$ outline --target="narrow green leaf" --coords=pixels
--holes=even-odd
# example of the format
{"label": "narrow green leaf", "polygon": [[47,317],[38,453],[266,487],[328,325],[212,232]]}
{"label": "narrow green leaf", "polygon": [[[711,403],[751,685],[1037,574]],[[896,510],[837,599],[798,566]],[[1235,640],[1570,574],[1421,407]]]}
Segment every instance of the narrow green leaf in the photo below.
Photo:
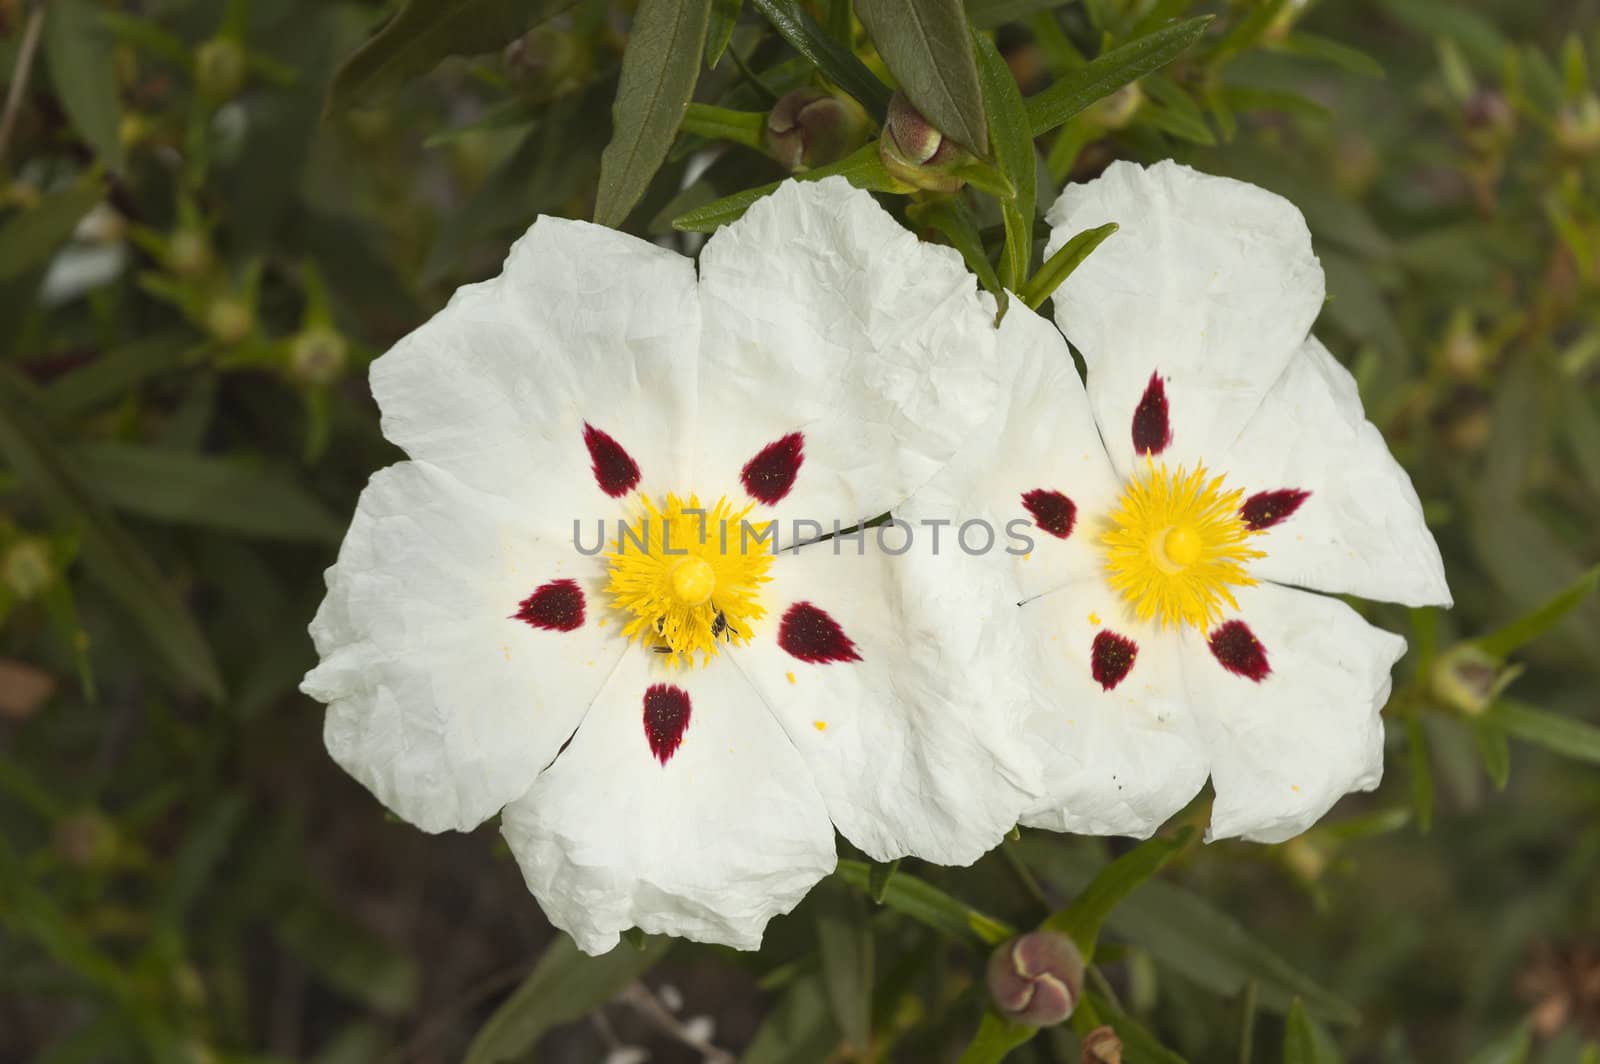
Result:
{"label": "narrow green leaf", "polygon": [[183,361],[188,334],[175,330],[158,333],[104,353],[85,365],[54,380],[40,395],[43,408],[56,417],[85,413],[100,405],[121,400],[147,378],[179,368]]}
{"label": "narrow green leaf", "polygon": [[989,132],[970,33],[960,0],[856,0],[853,8],[906,97],[936,129],[984,157],[989,153]]}
{"label": "narrow green leaf", "polygon": [[1107,52],[1081,68],[1068,72],[1048,88],[1026,100],[1032,133],[1036,137],[1058,127],[1099,100],[1169,63],[1201,37],[1212,20],[1212,15],[1189,19],[1159,30]]}
{"label": "narrow green leaf", "polygon": [[1302,1001],[1296,999],[1289,1012],[1287,1019],[1283,1052],[1283,1064],[1342,1064],[1342,1057],[1328,1035],[1308,1013]]}
{"label": "narrow green leaf", "polygon": [[764,147],[767,122],[767,113],[742,111],[692,102],[686,109],[680,131],[717,140],[730,141],[760,150]]}
{"label": "narrow green leaf", "polygon": [[813,972],[794,979],[776,1005],[767,1012],[753,1039],[740,1059],[740,1064],[809,1064],[830,1058],[838,1046],[841,1035],[832,1013],[822,978]]}
{"label": "narrow green leaf", "polygon": [[[884,170],[875,141],[866,145],[839,162],[794,175],[794,180],[816,180],[836,175],[845,177],[852,185],[871,191],[895,192],[905,187]],[[737,219],[756,202],[780,187],[781,182],[773,182],[719,199],[673,219],[672,226],[679,231],[710,232]]]}
{"label": "narrow green leaf", "polygon": [[882,122],[891,92],[850,50],[828,35],[795,0],[751,0],[767,20],[792,47],[815,66],[823,76],[861,103],[876,121]]}
{"label": "narrow green leaf", "polygon": [[410,954],[368,930],[348,913],[340,911],[308,891],[284,907],[273,922],[273,932],[284,949],[302,961],[323,983],[381,1013],[393,1016],[413,1007],[421,981],[418,963]]}
{"label": "narrow green leaf", "polygon": [[54,90],[76,133],[93,149],[97,158],[112,170],[122,170],[125,152],[121,139],[121,109],[112,54],[112,37],[100,19],[101,6],[89,0],[52,0],[45,9],[44,52]]}
{"label": "narrow green leaf", "polygon": [[456,55],[474,55],[501,49],[523,32],[572,6],[577,0],[409,0],[385,26],[342,64],[330,85],[327,106],[329,110],[341,109],[370,99],[428,71],[444,58]]}
{"label": "narrow green leaf", "polygon": [[912,204],[907,210],[908,216],[916,223],[934,228],[944,235],[961,254],[968,267],[977,275],[984,288],[996,297],[1004,308],[1005,290],[992,262],[987,257],[979,230],[961,200],[955,197],[943,197]]}
{"label": "narrow green leaf", "polygon": [[1187,847],[1197,835],[1196,829],[1186,826],[1172,836],[1149,839],[1101,870],[1082,893],[1069,905],[1044,921],[1042,928],[1067,933],[1078,946],[1086,964],[1092,961],[1101,927],[1114,908],[1124,899]]}
{"label": "narrow green leaf", "polygon": [[1028,1041],[1038,1033],[1038,1028],[1023,1026],[1009,1022],[992,1010],[986,1010],[981,1019],[979,1028],[959,1059],[960,1064],[997,1064],[1013,1049]]}
{"label": "narrow green leaf", "polygon": [[[980,949],[1000,944],[1016,934],[1015,929],[960,902],[923,880],[902,871],[890,881],[884,893],[883,905],[913,919],[952,939]],[[867,864],[859,861],[840,860],[835,874],[845,883],[862,892],[871,890],[871,870]]]}
{"label": "narrow green leaf", "polygon": [[640,0],[624,52],[618,89],[612,110],[613,134],[602,155],[594,218],[600,224],[618,227],[638,202],[669,151],[693,93],[698,78],[712,0]]}
{"label": "narrow green leaf", "polygon": [[1529,1023],[1525,1021],[1484,1045],[1469,1058],[1468,1064],[1526,1064],[1532,1050],[1532,1037]]}
{"label": "narrow green leaf", "polygon": [[991,39],[975,34],[980,79],[996,164],[1015,189],[1015,196],[1000,203],[1006,238],[999,274],[1003,285],[1014,290],[1024,284],[1032,258],[1032,241],[1036,194],[1037,159],[1026,109],[1018,85]]}
{"label": "narrow green leaf", "polygon": [[643,951],[623,943],[600,957],[584,956],[568,936],[558,933],[533,970],[476,1034],[465,1055],[464,1064],[501,1064],[526,1059],[541,1036],[552,1027],[577,1020],[603,1004],[661,959],[672,946],[672,938],[650,936]]}
{"label": "narrow green leaf", "polygon": [[27,412],[38,403],[35,392],[11,373],[0,374],[0,451],[21,482],[59,519],[75,528],[81,537],[83,561],[89,573],[134,621],[133,629],[148,639],[182,679],[216,700],[222,697],[222,681],[206,640],[180,600],[163,579],[159,570],[70,470],[43,429]]}
{"label": "narrow green leaf", "polygon": [[1406,725],[1412,798],[1419,829],[1422,834],[1427,834],[1431,831],[1434,803],[1434,786],[1432,772],[1431,749],[1427,735],[1418,716],[1414,713],[1406,716]]}
{"label": "narrow green leaf", "polygon": [[1600,765],[1600,726],[1576,720],[1515,701],[1501,700],[1490,707],[1484,718],[1505,733],[1568,758]]}
{"label": "narrow green leaf", "polygon": [[1215,68],[1244,52],[1258,41],[1288,5],[1289,0],[1258,0],[1243,17],[1239,18],[1230,25],[1213,51],[1210,64]]}
{"label": "narrow green leaf", "polygon": [[1123,1058],[1126,1064],[1186,1064],[1185,1059],[1162,1044],[1154,1034],[1125,1013],[1106,997],[1090,990],[1085,996],[1085,1004],[1097,1014],[1102,1022],[1112,1027],[1123,1045]]}
{"label": "narrow green leaf", "polygon": [[1471,729],[1485,772],[1497,790],[1503,790],[1508,783],[1510,770],[1510,752],[1507,731],[1486,716],[1471,722]]}
{"label": "narrow green leaf", "polygon": [[871,874],[869,884],[869,895],[875,904],[883,904],[884,896],[889,884],[900,867],[901,859],[896,859],[886,863],[874,862],[871,867]]}
{"label": "narrow green leaf", "polygon": [[705,62],[708,70],[716,67],[727,48],[742,11],[742,0],[713,0],[705,51]]}
{"label": "narrow green leaf", "polygon": [[69,239],[78,223],[101,199],[103,192],[97,182],[77,184],[49,193],[34,207],[12,215],[0,228],[0,283],[14,280],[43,265],[57,249]]}
{"label": "narrow green leaf", "polygon": [[1355,75],[1381,79],[1385,77],[1385,71],[1380,63],[1366,53],[1333,39],[1302,32],[1297,30],[1272,46],[1276,50],[1302,58],[1325,62]]}
{"label": "narrow green leaf", "polygon": [[1600,564],[1586,571],[1567,587],[1536,608],[1507,625],[1474,641],[1479,648],[1492,656],[1503,659],[1552,628],[1579,606],[1600,586]]}
{"label": "narrow green leaf", "polygon": [[1120,228],[1116,222],[1106,224],[1074,235],[1042,264],[1040,270],[1027,283],[1019,294],[1029,308],[1038,309],[1093,251]]}
{"label": "narrow green leaf", "polygon": [[868,1050],[871,1040],[871,1008],[874,979],[874,942],[862,894],[837,883],[827,883],[819,891],[817,925],[823,979],[835,1020],[849,1048],[858,1053]]}

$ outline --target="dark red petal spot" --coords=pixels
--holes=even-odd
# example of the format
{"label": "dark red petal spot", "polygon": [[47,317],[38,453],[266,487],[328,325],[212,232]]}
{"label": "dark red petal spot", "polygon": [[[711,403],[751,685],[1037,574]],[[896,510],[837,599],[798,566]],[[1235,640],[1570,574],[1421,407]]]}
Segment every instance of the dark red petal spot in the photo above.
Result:
{"label": "dark red petal spot", "polygon": [[1137,657],[1138,647],[1131,639],[1109,631],[1102,631],[1096,634],[1091,649],[1091,666],[1094,679],[1108,692],[1117,686],[1131,670]]}
{"label": "dark red petal spot", "polygon": [[582,626],[586,617],[584,593],[573,579],[560,579],[544,584],[523,600],[513,618],[523,621],[536,628],[555,631],[570,632]]}
{"label": "dark red petal spot", "polygon": [[691,707],[689,693],[678,687],[665,684],[654,684],[647,688],[643,700],[643,724],[646,737],[653,754],[663,766],[680,747],[690,719]]}
{"label": "dark red petal spot", "polygon": [[641,479],[640,470],[636,462],[612,436],[585,423],[584,428],[584,442],[591,456],[593,473],[600,488],[608,496],[621,497],[633,489]]}
{"label": "dark red petal spot", "polygon": [[1250,496],[1240,508],[1240,515],[1248,529],[1255,531],[1271,527],[1291,517],[1309,496],[1311,492],[1297,489],[1282,489],[1272,491],[1260,492]]}
{"label": "dark red petal spot", "polygon": [[1132,440],[1136,452],[1143,455],[1160,454],[1171,443],[1172,437],[1169,420],[1169,408],[1163,382],[1157,373],[1153,372],[1144,394],[1134,412],[1132,422]]}
{"label": "dark red petal spot", "polygon": [[779,627],[778,644],[790,655],[804,662],[819,664],[846,661],[860,661],[861,657],[854,643],[831,616],[808,602],[794,603],[785,613]]}
{"label": "dark red petal spot", "polygon": [[796,432],[782,437],[765,447],[743,466],[740,479],[750,496],[768,505],[774,505],[784,498],[791,490],[804,459],[803,434]]}
{"label": "dark red petal spot", "polygon": [[1076,506],[1068,497],[1058,491],[1043,489],[1035,489],[1022,494],[1022,503],[1032,516],[1037,526],[1049,534],[1065,540],[1071,533],[1075,524]]}
{"label": "dark red petal spot", "polygon": [[1230,672],[1258,683],[1268,676],[1271,671],[1264,648],[1245,623],[1237,619],[1225,623],[1216,629],[1208,639],[1211,652],[1221,665]]}

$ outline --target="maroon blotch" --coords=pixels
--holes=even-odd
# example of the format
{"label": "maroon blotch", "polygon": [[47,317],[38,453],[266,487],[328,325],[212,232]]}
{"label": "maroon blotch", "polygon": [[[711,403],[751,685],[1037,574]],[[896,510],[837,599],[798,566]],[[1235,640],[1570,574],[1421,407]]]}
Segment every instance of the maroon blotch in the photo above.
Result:
{"label": "maroon blotch", "polygon": [[1257,493],[1249,497],[1240,508],[1241,517],[1248,530],[1257,531],[1268,528],[1280,523],[1293,515],[1310,495],[1309,491],[1294,489],[1281,489]]}
{"label": "maroon blotch", "polygon": [[663,766],[681,746],[691,715],[690,697],[684,689],[666,684],[652,684],[645,692],[643,700],[643,727],[652,753]]}
{"label": "maroon blotch", "polygon": [[624,496],[640,482],[641,474],[638,465],[622,446],[610,435],[585,422],[584,429],[584,441],[592,460],[592,470],[598,485],[605,494],[614,498]]}
{"label": "maroon blotch", "polygon": [[1022,501],[1038,527],[1049,534],[1058,538],[1065,539],[1069,537],[1075,524],[1076,506],[1068,497],[1057,491],[1045,489],[1035,489],[1022,494]]}
{"label": "maroon blotch", "polygon": [[1238,620],[1231,620],[1218,627],[1210,636],[1209,643],[1212,654],[1227,671],[1259,683],[1271,673],[1265,649],[1246,624]]}
{"label": "maroon blotch", "polygon": [[792,605],[785,613],[780,624],[778,639],[779,646],[792,656],[804,662],[819,664],[862,660],[855,644],[829,614],[808,602],[801,601]]}
{"label": "maroon blotch", "polygon": [[1136,452],[1145,455],[1161,454],[1171,442],[1172,436],[1169,419],[1169,407],[1163,382],[1158,373],[1153,372],[1146,389],[1134,412],[1132,422],[1132,440]]}
{"label": "maroon blotch", "polygon": [[1093,678],[1107,691],[1112,690],[1129,674],[1136,660],[1138,648],[1134,641],[1124,636],[1108,631],[1101,631],[1095,636],[1091,649],[1091,666]]}
{"label": "maroon blotch", "polygon": [[766,446],[744,465],[741,474],[741,481],[750,496],[768,505],[775,505],[791,491],[804,458],[804,441],[802,433],[796,432],[784,436]]}
{"label": "maroon blotch", "polygon": [[564,632],[570,632],[582,626],[586,615],[585,595],[573,579],[560,579],[543,584],[522,602],[513,617],[539,629]]}

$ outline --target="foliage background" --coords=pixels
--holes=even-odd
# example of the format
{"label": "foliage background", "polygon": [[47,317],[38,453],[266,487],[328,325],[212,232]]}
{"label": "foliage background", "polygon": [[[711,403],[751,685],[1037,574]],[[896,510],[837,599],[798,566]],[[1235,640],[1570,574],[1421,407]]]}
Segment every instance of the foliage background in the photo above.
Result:
{"label": "foliage background", "polygon": [[[540,212],[611,219],[691,251],[672,219],[785,172],[757,149],[761,118],[718,129],[719,107],[759,116],[775,91],[861,76],[842,55],[890,75],[845,0],[703,4],[715,67],[698,75],[680,37],[639,77],[673,79],[699,102],[654,180],[601,170],[624,53],[680,1],[416,0],[371,44],[395,5],[314,0],[0,0],[0,68],[9,86],[0,160],[0,1060],[135,1061],[472,1061],[954,1059],[979,1027],[984,922],[964,908],[1022,927],[1069,903],[1124,843],[1024,833],[969,870],[904,865],[892,877],[853,863],[772,928],[760,954],[643,940],[590,963],[551,933],[493,830],[431,838],[393,820],[322,753],[319,708],[293,691],[312,654],[305,630],[356,495],[369,473],[399,456],[379,435],[363,366],[465,283],[493,273],[510,240]],[[1356,373],[1370,414],[1414,477],[1444,551],[1459,606],[1448,614],[1363,607],[1412,642],[1389,711],[1390,770],[1377,794],[1347,800],[1316,830],[1283,846],[1188,846],[1112,911],[1096,958],[1095,1007],[1123,1033],[1128,1060],[1595,1061],[1600,1054],[1600,605],[1587,593],[1600,552],[1600,112],[1589,70],[1600,58],[1597,1],[972,0],[966,10],[1029,96],[1079,78],[1086,60],[1197,14],[1218,16],[1175,61],[1038,138],[1039,197],[1117,157],[1178,159],[1285,193],[1307,213],[1330,283],[1319,332]],[[957,198],[881,196],[929,239],[976,238],[992,260],[1013,256],[1031,211],[969,188]],[[1015,1060],[1077,1061],[1076,1035],[1063,1027],[1016,1050]],[[1475,702],[1435,677],[1453,673],[1481,695],[1507,655],[1524,670],[1502,694]],[[665,150],[682,109],[624,116],[628,128]],[[926,74],[895,40],[878,41],[904,82]],[[1462,650],[1569,588],[1550,614]],[[859,0],[864,22],[895,27],[895,5]],[[830,47],[796,53],[796,24]]]}

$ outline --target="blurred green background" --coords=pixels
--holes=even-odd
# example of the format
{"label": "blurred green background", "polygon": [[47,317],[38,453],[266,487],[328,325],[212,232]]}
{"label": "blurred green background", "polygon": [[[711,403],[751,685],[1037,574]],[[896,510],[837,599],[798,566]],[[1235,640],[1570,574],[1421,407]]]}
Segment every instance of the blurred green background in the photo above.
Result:
{"label": "blurred green background", "polygon": [[[847,867],[772,928],[760,954],[643,940],[584,962],[546,924],[494,831],[431,838],[393,819],[323,754],[320,708],[294,691],[313,654],[305,629],[361,485],[400,454],[380,438],[364,366],[467,282],[487,276],[538,212],[588,218],[617,177],[600,166],[635,8],[607,0],[412,0],[408,5],[314,0],[0,0],[0,585],[0,1061],[426,1061],[955,1060],[979,1024],[984,946],[962,906],[1023,927],[1065,904],[1127,843],[1023,833],[970,869]],[[1358,377],[1368,411],[1414,479],[1442,548],[1458,605],[1451,613],[1361,607],[1412,644],[1396,675],[1385,783],[1290,844],[1191,846],[1112,911],[1091,982],[1096,1010],[1123,1034],[1126,1061],[1597,1062],[1600,1039],[1600,603],[1593,595],[1600,539],[1600,0],[1232,0],[970,0],[965,11],[1028,96],[1084,78],[1085,64],[1193,15],[1217,16],[1180,55],[1038,138],[1038,198],[1119,158],[1180,160],[1284,193],[1307,214],[1329,282],[1319,334]],[[865,69],[892,77],[846,0],[711,0],[705,56],[666,57],[697,100],[658,172],[608,209],[631,231],[694,252],[673,219],[787,172],[761,149],[766,110],[789,89],[845,87]],[[927,239],[963,242],[971,260],[1010,254],[1002,202],[972,191],[879,197]],[[1063,1027],[1022,1046],[1010,1060],[1077,1062],[1077,1035]]]}

